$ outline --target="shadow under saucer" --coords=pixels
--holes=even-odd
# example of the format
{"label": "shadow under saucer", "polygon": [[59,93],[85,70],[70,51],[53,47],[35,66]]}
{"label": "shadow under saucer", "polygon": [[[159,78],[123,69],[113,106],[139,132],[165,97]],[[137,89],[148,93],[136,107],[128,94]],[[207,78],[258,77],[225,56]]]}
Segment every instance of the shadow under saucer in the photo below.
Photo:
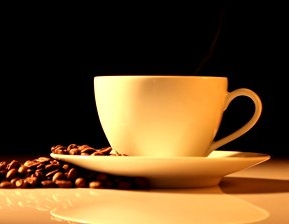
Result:
{"label": "shadow under saucer", "polygon": [[260,178],[237,177],[224,177],[220,183],[219,185],[221,189],[224,193],[235,194],[241,194],[272,193],[280,193],[284,192],[288,193],[289,191],[289,180],[272,179]]}

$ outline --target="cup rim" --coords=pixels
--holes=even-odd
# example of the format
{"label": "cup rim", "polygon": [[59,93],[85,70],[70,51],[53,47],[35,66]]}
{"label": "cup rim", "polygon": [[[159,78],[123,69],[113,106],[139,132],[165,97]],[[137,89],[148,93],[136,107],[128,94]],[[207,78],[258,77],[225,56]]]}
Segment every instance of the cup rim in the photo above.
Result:
{"label": "cup rim", "polygon": [[115,75],[100,75],[94,76],[94,79],[105,78],[156,78],[160,79],[165,78],[174,78],[189,79],[193,78],[204,79],[228,79],[228,77],[226,76],[214,76],[196,75],[166,75],[148,74],[142,74],[138,75],[134,74],[130,75],[119,75],[113,74]]}

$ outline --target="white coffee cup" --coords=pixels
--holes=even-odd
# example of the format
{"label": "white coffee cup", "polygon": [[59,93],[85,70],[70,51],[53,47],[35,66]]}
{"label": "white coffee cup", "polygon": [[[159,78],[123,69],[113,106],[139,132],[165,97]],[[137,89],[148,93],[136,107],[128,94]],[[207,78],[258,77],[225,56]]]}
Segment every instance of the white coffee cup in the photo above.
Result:
{"label": "white coffee cup", "polygon": [[[120,76],[116,75],[114,76],[98,76],[94,77],[94,91],[97,110],[101,125],[111,147],[119,153],[131,156],[174,157],[183,156],[207,156],[213,151],[244,134],[254,126],[260,117],[262,109],[262,104],[258,95],[250,89],[244,88],[240,88],[228,93],[228,77],[198,76],[156,75],[132,75]],[[249,98],[253,101],[255,110],[252,116],[247,123],[234,132],[221,139],[214,141],[222,120],[224,112],[233,99],[240,96],[244,96]]]}

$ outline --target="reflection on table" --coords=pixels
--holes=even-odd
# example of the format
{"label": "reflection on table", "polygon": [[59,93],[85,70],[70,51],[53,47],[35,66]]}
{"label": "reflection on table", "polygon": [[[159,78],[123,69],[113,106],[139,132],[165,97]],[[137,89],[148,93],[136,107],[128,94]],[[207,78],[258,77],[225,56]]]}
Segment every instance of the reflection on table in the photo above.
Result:
{"label": "reflection on table", "polygon": [[148,191],[138,191],[97,189],[0,189],[0,219],[1,223],[70,223],[148,223],[152,224],[157,223],[207,223],[277,223],[288,223],[289,193],[289,160],[272,159],[259,165],[224,177],[218,186],[205,188],[183,189],[156,189]]}

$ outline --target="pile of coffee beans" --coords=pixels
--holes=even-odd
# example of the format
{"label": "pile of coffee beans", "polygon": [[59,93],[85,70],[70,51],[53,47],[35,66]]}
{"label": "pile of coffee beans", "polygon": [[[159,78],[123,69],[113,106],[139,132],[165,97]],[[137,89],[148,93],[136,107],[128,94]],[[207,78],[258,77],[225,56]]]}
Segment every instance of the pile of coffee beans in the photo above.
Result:
{"label": "pile of coffee beans", "polygon": [[115,152],[114,153],[112,149],[110,146],[101,148],[94,148],[88,145],[83,145],[71,144],[66,147],[61,145],[59,145],[53,146],[51,149],[52,152],[56,154],[78,155],[82,155],[101,156],[127,156],[126,154],[122,154]]}
{"label": "pile of coffee beans", "polygon": [[[0,162],[0,188],[91,188],[114,189],[149,189],[149,183],[147,179],[142,177],[134,177],[118,176],[105,173],[88,170],[69,163],[57,160],[50,157],[39,157],[34,159],[25,161],[23,164],[16,160],[8,162],[4,161]],[[113,153],[111,147],[106,147],[98,149],[85,145],[70,144],[70,145],[66,147],[61,145],[51,147],[51,152],[59,154],[81,155],[102,156],[122,156],[121,154]]]}

